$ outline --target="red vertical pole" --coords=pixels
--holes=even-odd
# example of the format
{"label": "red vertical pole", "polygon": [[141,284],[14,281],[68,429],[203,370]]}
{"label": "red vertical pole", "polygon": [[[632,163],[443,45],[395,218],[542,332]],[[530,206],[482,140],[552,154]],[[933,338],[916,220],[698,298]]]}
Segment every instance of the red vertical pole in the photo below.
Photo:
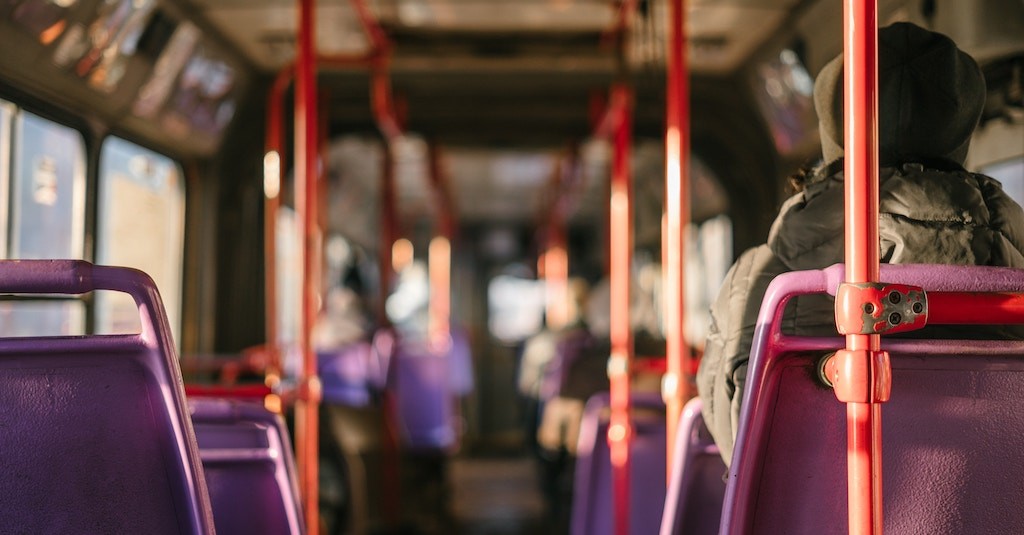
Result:
{"label": "red vertical pole", "polygon": [[394,276],[392,250],[397,237],[396,226],[396,200],[394,170],[394,160],[391,150],[390,142],[386,140],[382,146],[382,178],[380,204],[380,216],[381,232],[379,245],[380,249],[378,258],[379,266],[380,285],[378,297],[377,318],[378,325],[385,326],[390,324],[386,311],[386,301],[390,294]]}
{"label": "red vertical pole", "polygon": [[551,196],[546,212],[547,218],[541,269],[538,274],[544,278],[546,293],[546,317],[548,327],[552,329],[563,329],[569,322],[568,297],[568,261],[566,227],[568,190],[572,172],[575,167],[575,150],[562,159],[557,160],[553,170]]}
{"label": "red vertical pole", "polygon": [[630,321],[630,273],[632,262],[632,230],[631,167],[632,91],[628,86],[619,84],[613,88],[611,105],[616,115],[613,133],[613,148],[610,208],[610,262],[611,354],[608,365],[611,411],[608,435],[611,453],[613,486],[614,532],[618,535],[628,535],[630,528],[630,444],[632,432],[630,418],[630,376],[633,348],[633,342]]}
{"label": "red vertical pole", "polygon": [[319,533],[318,490],[318,405],[321,391],[317,371],[317,364],[312,345],[312,333],[318,313],[321,238],[318,227],[318,145],[315,38],[314,13],[315,5],[313,0],[301,0],[299,6],[299,28],[295,88],[295,155],[296,211],[302,226],[304,247],[303,264],[302,325],[300,337],[300,345],[303,357],[299,399],[296,403],[296,444],[301,490],[304,500],[304,512],[308,532],[312,535]]}
{"label": "red vertical pole", "polygon": [[451,239],[454,233],[454,223],[451,205],[445,189],[445,182],[442,172],[439,147],[433,142],[429,144],[429,176],[440,218],[439,230],[429,244],[428,257],[428,268],[430,289],[429,298],[428,330],[431,341],[437,348],[445,348],[450,342],[451,276]]}
{"label": "red vertical pole", "polygon": [[[846,256],[846,283],[878,282],[879,277],[878,196],[878,160],[877,143],[878,121],[877,76],[877,8],[875,0],[845,0],[844,19],[845,120]],[[880,535],[882,531],[881,484],[881,407],[871,386],[878,374],[887,372],[879,367],[880,344],[879,335],[847,335],[847,350],[855,366],[867,372],[856,375],[869,395],[865,398],[847,402],[848,431],[849,523],[850,533]]]}
{"label": "red vertical pole", "polygon": [[690,356],[685,337],[685,279],[684,275],[686,244],[685,226],[689,220],[689,96],[685,26],[685,0],[669,0],[669,49],[667,53],[666,134],[665,140],[666,160],[665,227],[663,276],[665,283],[665,319],[666,353],[668,370],[663,383],[663,397],[666,403],[667,431],[667,474],[671,474],[677,425],[686,399],[690,397]]}

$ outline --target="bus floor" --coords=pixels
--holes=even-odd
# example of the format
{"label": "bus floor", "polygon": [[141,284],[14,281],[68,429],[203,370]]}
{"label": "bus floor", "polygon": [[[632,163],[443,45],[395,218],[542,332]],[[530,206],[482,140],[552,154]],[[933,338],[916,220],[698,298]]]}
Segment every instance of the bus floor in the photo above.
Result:
{"label": "bus floor", "polygon": [[[347,490],[340,467],[333,460],[321,458],[321,513],[323,517],[322,532],[333,535],[443,535],[453,534],[476,535],[563,535],[568,532],[569,489],[564,475],[552,480],[550,466],[527,454],[509,455],[461,455],[456,456],[436,455],[406,455],[400,464],[401,499],[386,504],[372,496],[381,496],[383,480],[380,473],[367,474],[361,480],[370,486],[359,497]],[[353,512],[352,506],[365,508],[361,514]],[[370,465],[378,465],[375,459]]]}
{"label": "bus floor", "polygon": [[466,535],[517,535],[554,533],[547,519],[548,510],[542,492],[536,459],[527,456],[515,457],[497,457],[456,457],[448,464],[448,481],[451,486],[450,507],[458,533]]}

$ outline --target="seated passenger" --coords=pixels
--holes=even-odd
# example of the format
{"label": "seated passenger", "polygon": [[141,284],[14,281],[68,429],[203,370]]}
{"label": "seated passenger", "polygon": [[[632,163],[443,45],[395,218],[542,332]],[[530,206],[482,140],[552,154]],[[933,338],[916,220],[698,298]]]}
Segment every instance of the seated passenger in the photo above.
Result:
{"label": "seated passenger", "polygon": [[[962,169],[970,139],[981,115],[985,97],[985,83],[977,63],[946,37],[908,23],[898,23],[879,30],[879,55],[880,259],[887,263],[920,263],[1024,267],[1024,213],[994,179]],[[844,260],[843,113],[843,61],[840,55],[824,67],[815,82],[814,96],[824,163],[796,182],[798,192],[785,202],[770,231],[767,243],[744,252],[730,270],[712,310],[711,326],[697,380],[706,422],[727,464],[731,461],[756,319],[767,286],[775,276],[791,270],[820,269]],[[801,335],[835,335],[833,304],[826,296],[808,296],[794,300],[786,309],[784,332]]]}

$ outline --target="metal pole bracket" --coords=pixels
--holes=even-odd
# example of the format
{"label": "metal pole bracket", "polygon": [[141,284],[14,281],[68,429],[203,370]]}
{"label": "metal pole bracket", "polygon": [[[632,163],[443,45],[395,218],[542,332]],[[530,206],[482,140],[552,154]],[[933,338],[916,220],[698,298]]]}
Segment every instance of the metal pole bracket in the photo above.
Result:
{"label": "metal pole bracket", "polygon": [[825,362],[824,371],[826,378],[831,382],[838,400],[847,403],[883,403],[889,400],[891,392],[891,369],[889,353],[885,351],[849,350],[842,349],[838,351]]}
{"label": "metal pole bracket", "polygon": [[900,333],[920,329],[926,325],[928,311],[926,294],[923,289],[909,284],[867,283],[841,283],[836,294],[835,309],[836,325],[839,333],[845,335],[859,334],[863,335]]}

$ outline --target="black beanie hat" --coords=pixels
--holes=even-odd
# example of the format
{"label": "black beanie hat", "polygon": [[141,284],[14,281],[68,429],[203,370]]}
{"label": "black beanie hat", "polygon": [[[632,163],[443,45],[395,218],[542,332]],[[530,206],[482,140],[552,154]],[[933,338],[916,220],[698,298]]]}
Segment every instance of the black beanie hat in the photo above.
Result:
{"label": "black beanie hat", "polygon": [[[932,32],[910,23],[896,23],[879,30],[878,40],[879,46],[879,153],[882,164],[942,158],[962,164],[965,160],[971,136],[979,121],[985,102],[985,82],[977,63],[967,54],[957,48],[952,40],[941,34]],[[839,55],[822,69],[815,82],[814,100],[819,119],[819,133],[825,162],[833,161],[843,156],[843,56]]]}

